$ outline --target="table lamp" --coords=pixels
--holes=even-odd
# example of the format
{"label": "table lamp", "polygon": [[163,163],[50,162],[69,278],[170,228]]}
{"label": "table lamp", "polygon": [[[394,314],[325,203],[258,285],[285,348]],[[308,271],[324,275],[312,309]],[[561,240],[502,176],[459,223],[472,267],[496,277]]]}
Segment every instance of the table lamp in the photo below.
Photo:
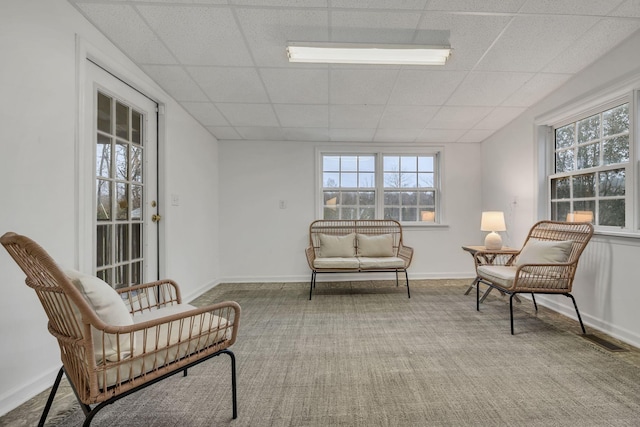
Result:
{"label": "table lamp", "polygon": [[502,238],[496,231],[505,231],[506,227],[504,217],[504,213],[500,211],[487,211],[482,213],[481,226],[481,231],[489,231],[485,239],[485,245],[486,249],[493,250],[502,249]]}

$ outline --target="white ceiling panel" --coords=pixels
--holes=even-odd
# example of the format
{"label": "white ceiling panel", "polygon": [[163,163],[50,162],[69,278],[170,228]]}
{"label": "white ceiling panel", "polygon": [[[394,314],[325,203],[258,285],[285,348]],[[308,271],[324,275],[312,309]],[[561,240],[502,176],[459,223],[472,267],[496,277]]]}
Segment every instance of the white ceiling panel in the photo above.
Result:
{"label": "white ceiling panel", "polygon": [[275,103],[328,104],[328,70],[322,69],[285,69],[265,68],[261,70],[261,75],[265,85],[271,101]]}
{"label": "white ceiling panel", "polygon": [[111,4],[79,3],[78,6],[88,19],[127,55],[140,63],[153,64],[173,64],[177,63],[176,59],[143,20],[132,6],[121,4]]}
{"label": "white ceiling panel", "polygon": [[262,127],[275,127],[279,126],[278,121],[271,105],[269,104],[225,104],[221,103],[216,105],[221,112],[227,119],[232,126],[243,127],[251,126]]}
{"label": "white ceiling panel", "polygon": [[255,68],[243,67],[188,67],[187,70],[211,101],[218,102],[266,103],[269,100],[262,81]]}
{"label": "white ceiling panel", "polygon": [[378,104],[382,105],[386,104],[393,88],[398,74],[398,70],[384,69],[360,69],[335,69],[330,71],[330,101],[334,104]]}
{"label": "white ceiling panel", "polygon": [[[640,30],[640,1],[636,0],[67,0],[141,69],[219,139],[310,141],[416,142],[427,143],[481,142],[493,133]],[[454,49],[445,66],[317,64],[288,63],[286,42],[313,42],[333,42],[422,44],[448,44]]]}
{"label": "white ceiling panel", "polygon": [[209,101],[204,93],[182,66],[162,65],[142,65],[142,69],[157,83],[175,99],[178,101]]}
{"label": "white ceiling panel", "polygon": [[242,37],[242,33],[236,24],[232,11],[226,8],[198,6],[150,6],[142,5],[138,8],[154,31],[182,64],[189,65],[225,65],[240,66],[253,65],[251,57]]}
{"label": "white ceiling panel", "polygon": [[378,126],[381,129],[400,129],[404,128],[413,129],[423,129],[439,110],[439,107],[433,106],[399,106],[389,105],[385,110]]}
{"label": "white ceiling panel", "polygon": [[274,108],[278,117],[280,124],[284,127],[303,127],[316,128],[321,127],[328,128],[329,124],[329,112],[327,106],[323,105],[311,105],[289,104],[274,104]]}
{"label": "white ceiling panel", "polygon": [[440,71],[422,71],[414,69],[400,71],[398,78],[389,100],[389,104],[394,105],[441,105],[445,103],[457,87],[463,80],[467,73],[459,71],[452,71],[448,72]]}
{"label": "white ceiling panel", "polygon": [[524,73],[484,72],[470,72],[465,79],[458,87],[446,103],[448,105],[471,106],[495,106],[499,105],[508,97],[521,87],[535,75],[532,73]]}

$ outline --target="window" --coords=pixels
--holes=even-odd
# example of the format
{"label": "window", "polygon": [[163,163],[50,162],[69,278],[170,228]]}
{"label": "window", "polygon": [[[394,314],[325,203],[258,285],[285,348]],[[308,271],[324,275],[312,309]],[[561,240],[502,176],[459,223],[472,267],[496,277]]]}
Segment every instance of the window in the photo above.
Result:
{"label": "window", "polygon": [[607,226],[629,228],[627,190],[631,180],[630,147],[630,121],[629,102],[604,108],[598,113],[586,115],[573,122],[554,127],[553,138],[554,167],[550,176],[550,208],[552,220],[588,220],[599,226]]}
{"label": "window", "polygon": [[374,153],[352,154],[321,154],[322,188],[322,215],[324,219],[393,219],[404,223],[437,222],[438,178],[437,163],[437,154],[394,154]]}

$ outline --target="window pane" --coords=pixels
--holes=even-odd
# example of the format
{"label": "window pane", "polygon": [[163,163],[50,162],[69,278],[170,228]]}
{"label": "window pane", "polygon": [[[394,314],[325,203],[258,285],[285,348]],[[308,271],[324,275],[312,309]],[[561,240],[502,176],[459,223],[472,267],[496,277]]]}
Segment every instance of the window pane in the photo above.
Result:
{"label": "window pane", "polygon": [[341,219],[358,219],[357,216],[357,208],[342,208],[341,211]]}
{"label": "window pane", "polygon": [[362,172],[374,172],[375,170],[375,157],[373,156],[360,156],[359,159],[359,170]]}
{"label": "window pane", "polygon": [[99,267],[110,264],[111,262],[111,235],[112,225],[98,225],[96,229],[97,237],[96,242],[97,240],[96,252],[97,256],[96,265]]}
{"label": "window pane", "polygon": [[100,134],[97,135],[96,156],[96,176],[103,177],[107,178],[110,177],[111,157],[111,138]]}
{"label": "window pane", "polygon": [[429,157],[421,156],[419,157],[418,158],[418,170],[422,172],[430,172],[434,171],[434,158],[430,156]]}
{"label": "window pane", "polygon": [[129,233],[129,228],[128,224],[117,224],[116,227],[116,239],[115,243],[116,249],[116,262],[121,262],[129,260],[129,247],[128,243]]}
{"label": "window pane", "polygon": [[340,195],[342,195],[342,204],[345,205],[356,205],[358,196],[358,192],[344,192]]}
{"label": "window pane", "polygon": [[384,219],[390,219],[398,221],[400,221],[400,209],[395,207],[393,208],[385,207],[384,210]]}
{"label": "window pane", "polygon": [[142,148],[133,146],[131,156],[131,181],[142,182]]}
{"label": "window pane", "polygon": [[385,206],[392,205],[399,205],[400,203],[400,194],[399,192],[395,192],[385,191],[384,194],[384,204]]}
{"label": "window pane", "polygon": [[383,161],[383,168],[385,172],[398,172],[400,169],[400,158],[397,156],[384,156]]}
{"label": "window pane", "polygon": [[401,163],[401,171],[408,172],[413,172],[417,171],[417,157],[413,156],[403,156],[400,161]]}
{"label": "window pane", "polygon": [[417,208],[413,207],[409,208],[405,207],[401,209],[401,221],[418,221],[417,215],[418,211]]}
{"label": "window pane", "polygon": [[416,188],[418,184],[417,181],[417,174],[415,173],[402,173],[401,176],[401,186],[404,188]]}
{"label": "window pane", "polygon": [[143,249],[142,234],[142,224],[132,224],[131,229],[132,235],[131,239],[132,249],[131,247],[132,253],[132,259],[137,259],[142,258],[143,254],[142,247]]}
{"label": "window pane", "polygon": [[100,131],[111,134],[112,133],[111,126],[111,105],[112,99],[104,94],[98,92],[97,99],[97,129]]}
{"label": "window pane", "polygon": [[128,264],[115,267],[114,288],[118,289],[129,286],[129,265]]}
{"label": "window pane", "polygon": [[362,206],[374,206],[375,204],[375,192],[360,192],[359,195],[359,205]]}
{"label": "window pane", "polygon": [[427,187],[434,187],[434,174],[432,173],[419,173],[418,176],[418,186],[422,188]]}
{"label": "window pane", "polygon": [[551,220],[560,221],[564,221],[567,219],[567,215],[571,210],[570,202],[551,202]]}
{"label": "window pane", "polygon": [[583,175],[578,175],[573,177],[573,198],[595,197],[595,174],[587,174]]}
{"label": "window pane", "polygon": [[142,115],[133,109],[132,114],[132,118],[131,141],[137,144],[142,144]]}
{"label": "window pane", "polygon": [[97,271],[96,276],[107,283],[112,283],[112,269],[107,269],[105,270],[101,270]]}
{"label": "window pane", "polygon": [[621,196],[625,195],[625,169],[616,169],[618,170],[607,171],[599,173],[599,195],[604,197],[609,196]]}
{"label": "window pane", "polygon": [[360,212],[359,219],[375,219],[375,208],[360,208]]}
{"label": "window pane", "polygon": [[606,165],[611,164],[624,163],[629,161],[629,134],[608,139],[603,141],[603,164]]}
{"label": "window pane", "polygon": [[324,191],[323,193],[324,205],[331,205],[335,206],[339,204],[339,200],[338,202],[340,192],[334,191]]}
{"label": "window pane", "polygon": [[323,175],[323,187],[328,188],[339,187],[339,173],[326,173],[326,171]]}
{"label": "window pane", "polygon": [[323,156],[323,171],[339,171],[340,160],[340,156]]}
{"label": "window pane", "polygon": [[110,181],[98,179],[97,182],[97,206],[96,217],[98,221],[103,220],[109,220],[111,217],[111,183]]}
{"label": "window pane", "polygon": [[621,133],[628,132],[629,128],[629,119],[628,104],[624,104],[624,105],[614,108],[603,113],[603,136],[615,135]]}
{"label": "window pane", "polygon": [[556,134],[555,145],[556,149],[566,148],[570,147],[575,144],[575,124],[571,124],[566,126],[556,129]]}
{"label": "window pane", "polygon": [[387,188],[399,188],[400,186],[400,174],[398,173],[384,173],[384,187]]}
{"label": "window pane", "polygon": [[600,114],[586,118],[578,122],[578,143],[582,143],[594,140],[600,138]]}
{"label": "window pane", "polygon": [[126,106],[116,101],[116,136],[125,140],[129,140],[129,108]]}
{"label": "window pane", "polygon": [[339,219],[339,212],[336,207],[330,208],[325,207],[323,213],[324,211],[323,218],[326,219]]}
{"label": "window pane", "polygon": [[142,282],[142,262],[131,263],[131,286],[135,285],[143,283]]}
{"label": "window pane", "polygon": [[117,143],[116,146],[115,169],[115,175],[116,179],[123,180],[128,180],[128,170],[129,166],[128,155],[128,144],[121,143]]}
{"label": "window pane", "polygon": [[578,201],[574,202],[573,207],[573,211],[576,212],[589,212],[594,213],[595,211],[595,206],[596,204],[594,200],[588,200],[584,201]]}
{"label": "window pane", "polygon": [[344,171],[357,171],[357,157],[355,156],[343,156],[341,159],[341,170]]}
{"label": "window pane", "polygon": [[570,177],[564,178],[551,179],[551,199],[563,199],[570,198]]}
{"label": "window pane", "polygon": [[128,219],[128,190],[129,186],[124,183],[116,183],[116,195],[117,211],[116,220],[124,220]]}
{"label": "window pane", "polygon": [[348,187],[353,188],[357,187],[357,178],[358,174],[356,173],[344,173],[344,172],[340,174],[340,186],[343,187]]}
{"label": "window pane", "polygon": [[435,192],[431,191],[427,191],[429,192],[421,192],[418,194],[419,198],[418,197],[418,202],[420,206],[434,206],[435,204]]}
{"label": "window pane", "polygon": [[602,200],[599,204],[599,225],[625,227],[625,199],[616,199],[614,200]]}
{"label": "window pane", "polygon": [[566,172],[574,170],[574,152],[571,148],[570,150],[558,151],[556,154],[556,166],[555,171],[558,173],[562,172]]}
{"label": "window pane", "polygon": [[136,185],[131,185],[131,220],[141,220],[143,212],[143,203],[142,205],[143,190],[142,186]]}
{"label": "window pane", "polygon": [[417,193],[415,192],[403,192],[401,196],[402,205],[404,206],[413,205],[413,206],[417,205]]}
{"label": "window pane", "polygon": [[357,185],[361,188],[374,188],[375,186],[375,174],[373,173],[360,173],[359,176],[359,185]]}
{"label": "window pane", "polygon": [[595,167],[599,165],[599,143],[596,143],[578,147],[577,164],[577,169],[584,169],[592,167]]}

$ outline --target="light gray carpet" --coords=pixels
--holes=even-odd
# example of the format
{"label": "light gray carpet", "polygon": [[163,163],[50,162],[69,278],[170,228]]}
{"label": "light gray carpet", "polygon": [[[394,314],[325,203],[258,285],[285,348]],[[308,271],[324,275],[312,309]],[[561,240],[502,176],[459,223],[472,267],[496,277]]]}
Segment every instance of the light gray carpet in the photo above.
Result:
{"label": "light gray carpet", "polygon": [[[492,294],[476,313],[474,293],[465,296],[466,281],[415,281],[408,300],[405,288],[386,283],[358,282],[335,284],[319,283],[312,301],[308,300],[307,284],[222,284],[200,299],[198,303],[231,299],[239,302],[243,310],[238,342],[231,348],[237,356],[239,417],[232,422],[228,355],[221,355],[190,370],[187,378],[178,375],[105,408],[94,420],[93,426],[459,426],[640,426],[640,368],[579,337],[579,323],[535,316],[528,300],[515,307],[515,337],[509,334],[508,300]],[[79,408],[54,424],[59,426],[80,425],[83,417]]]}

